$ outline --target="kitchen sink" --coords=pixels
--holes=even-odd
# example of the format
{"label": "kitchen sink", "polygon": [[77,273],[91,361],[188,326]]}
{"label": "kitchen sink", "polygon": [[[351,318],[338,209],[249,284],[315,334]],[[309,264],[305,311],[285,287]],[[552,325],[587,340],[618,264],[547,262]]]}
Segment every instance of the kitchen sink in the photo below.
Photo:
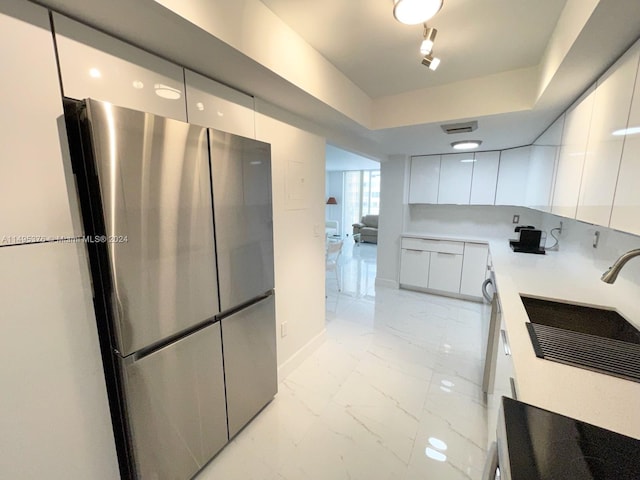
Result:
{"label": "kitchen sink", "polygon": [[615,311],[604,308],[591,307],[529,297],[520,295],[530,321],[527,326],[532,343],[537,357],[599,372],[638,382],[640,382],[640,331]]}
{"label": "kitchen sink", "polygon": [[615,311],[601,308],[591,307],[534,298],[521,295],[521,299],[529,318],[531,322],[572,331],[640,345],[640,331]]}

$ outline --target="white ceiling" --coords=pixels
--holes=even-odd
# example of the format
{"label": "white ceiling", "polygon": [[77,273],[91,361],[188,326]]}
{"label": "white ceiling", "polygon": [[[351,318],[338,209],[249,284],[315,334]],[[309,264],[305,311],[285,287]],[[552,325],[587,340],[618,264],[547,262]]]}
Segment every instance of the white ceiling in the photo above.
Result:
{"label": "white ceiling", "polygon": [[[409,26],[396,22],[392,15],[393,0],[260,0],[276,15],[373,99],[428,89],[449,84],[469,89],[474,79],[526,68],[539,68],[542,64],[567,0],[444,0],[443,9],[427,24],[438,29],[433,53],[443,60],[437,71],[430,71],[420,63],[419,45],[423,34],[423,25]],[[557,71],[544,100],[531,107],[491,115],[463,118],[457,117],[455,121],[478,120],[479,130],[467,135],[445,135],[440,128],[441,123],[451,123],[452,118],[372,131],[372,136],[386,154],[404,154],[411,155],[450,152],[452,141],[474,137],[483,141],[482,150],[502,149],[532,143],[578,95],[622,53],[620,49],[640,34],[639,0],[598,1],[581,0],[586,5],[593,5],[594,12],[582,29]],[[339,160],[327,157],[332,165]]]}
{"label": "white ceiling", "polygon": [[419,46],[423,36],[423,25],[408,26],[397,22],[392,15],[393,0],[260,0],[290,27],[372,98],[400,93],[536,65],[540,63],[548,41],[567,0],[445,0],[442,10],[427,24],[438,29],[433,53],[443,61],[434,73],[422,65]]}

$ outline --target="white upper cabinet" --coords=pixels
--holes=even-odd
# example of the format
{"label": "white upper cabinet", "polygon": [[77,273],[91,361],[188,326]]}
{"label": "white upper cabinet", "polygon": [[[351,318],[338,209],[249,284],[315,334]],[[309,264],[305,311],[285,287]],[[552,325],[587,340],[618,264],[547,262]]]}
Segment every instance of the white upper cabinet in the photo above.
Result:
{"label": "white upper cabinet", "polygon": [[495,200],[500,154],[497,150],[489,152],[476,152],[474,158],[470,200],[469,204],[476,205],[493,205]]}
{"label": "white upper cabinet", "polygon": [[255,139],[255,119],[254,98],[196,73],[185,69],[185,76],[187,95],[188,122]]}
{"label": "white upper cabinet", "polygon": [[551,199],[554,174],[559,147],[536,145],[532,145],[531,152],[525,205],[531,208],[549,212],[551,209]]}
{"label": "white upper cabinet", "polygon": [[528,146],[501,151],[495,205],[511,205],[520,206],[525,204],[529,161],[531,148]]}
{"label": "white upper cabinet", "polygon": [[415,156],[411,158],[410,184],[409,191],[409,204],[434,204],[438,202],[438,191],[441,159],[440,155],[432,155],[428,156]]}
{"label": "white upper cabinet", "polygon": [[0,117],[0,141],[2,156],[0,163],[0,246],[29,242],[44,236],[69,236],[80,235],[82,231],[78,221],[75,226],[71,212],[68,184],[73,185],[69,167],[65,173],[60,139],[67,137],[62,118],[63,112],[53,44],[47,11],[29,2],[11,0],[0,2],[0,63],[2,67],[2,88],[0,94],[2,113]]}
{"label": "white upper cabinet", "polygon": [[612,134],[626,128],[629,117],[629,113],[640,55],[637,46],[628,51],[597,84],[589,133],[589,137],[581,185],[576,219],[604,226],[609,225],[624,140],[624,136]]}
{"label": "white upper cabinet", "polygon": [[474,153],[462,153],[460,154],[450,154],[441,156],[440,176],[439,181],[437,202],[440,204],[469,204],[473,168],[474,158]]}
{"label": "white upper cabinet", "polygon": [[552,204],[552,213],[575,219],[582,175],[594,100],[595,84],[567,111],[560,150]]}
{"label": "white upper cabinet", "polygon": [[147,112],[183,121],[187,121],[185,101],[183,69],[178,66],[107,35],[58,14],[53,14],[64,96],[79,99],[90,98],[110,102],[116,105]]}
{"label": "white upper cabinet", "polygon": [[[640,189],[637,184],[640,177],[640,83],[637,78],[635,85],[628,124],[624,131],[618,132],[624,139],[624,144],[611,218],[609,227],[640,235]],[[640,77],[640,67],[636,76]]]}
{"label": "white upper cabinet", "polygon": [[526,206],[543,211],[550,212],[553,193],[554,182],[564,123],[564,113],[535,141],[531,149],[526,196]]}

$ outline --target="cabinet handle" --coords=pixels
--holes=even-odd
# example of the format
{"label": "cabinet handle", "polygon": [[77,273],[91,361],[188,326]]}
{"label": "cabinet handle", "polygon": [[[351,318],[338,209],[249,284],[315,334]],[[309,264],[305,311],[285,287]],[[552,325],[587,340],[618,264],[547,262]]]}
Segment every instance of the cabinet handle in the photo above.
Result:
{"label": "cabinet handle", "polygon": [[404,249],[402,250],[413,252],[422,252],[425,250],[413,249]]}
{"label": "cabinet handle", "polygon": [[452,256],[459,255],[461,254],[457,254],[448,252],[434,252],[437,253],[439,255],[445,255]]}
{"label": "cabinet handle", "polygon": [[511,356],[511,350],[509,345],[507,336],[506,331],[502,328],[501,333],[503,342],[503,346],[505,354],[505,355],[510,356]]}

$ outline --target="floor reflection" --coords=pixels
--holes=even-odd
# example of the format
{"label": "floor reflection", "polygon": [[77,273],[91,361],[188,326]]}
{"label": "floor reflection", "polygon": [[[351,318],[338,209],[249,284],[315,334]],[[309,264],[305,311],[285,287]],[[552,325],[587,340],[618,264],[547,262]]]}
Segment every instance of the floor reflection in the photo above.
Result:
{"label": "floor reflection", "polygon": [[222,478],[229,480],[340,480],[355,479],[378,480],[473,480],[481,478],[487,440],[486,409],[481,391],[483,331],[486,313],[481,304],[375,285],[377,246],[372,244],[353,245],[347,237],[339,269],[342,291],[338,291],[335,277],[326,281],[326,341],[280,384],[277,397],[223,451],[197,478],[203,480]]}

